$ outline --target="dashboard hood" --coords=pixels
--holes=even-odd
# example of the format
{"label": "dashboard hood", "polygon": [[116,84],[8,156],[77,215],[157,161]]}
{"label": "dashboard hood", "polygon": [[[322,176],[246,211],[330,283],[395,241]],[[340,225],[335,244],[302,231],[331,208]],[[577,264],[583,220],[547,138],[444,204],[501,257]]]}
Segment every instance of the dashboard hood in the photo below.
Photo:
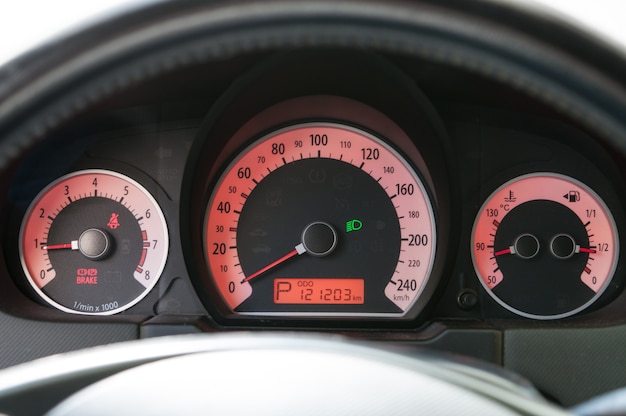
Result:
{"label": "dashboard hood", "polygon": [[[538,3],[476,0],[414,1],[218,1],[180,0],[125,4],[4,63],[0,68],[0,189],[6,202],[1,208],[0,329],[10,335],[0,341],[0,367],[25,380],[22,389],[0,377],[0,411],[19,409],[28,395],[69,379],[32,410],[40,414],[92,382],[151,361],[158,366],[212,367],[222,360],[265,361],[288,349],[289,367],[305,356],[341,361],[350,351],[381,366],[403,364],[427,371],[442,366],[438,379],[467,391],[475,374],[484,388],[492,374],[503,395],[472,392],[511,412],[553,414],[625,385],[623,344],[626,339],[626,261],[622,250],[626,224],[626,44]],[[51,356],[99,346],[105,365],[72,369],[76,377],[56,370],[41,383],[23,375],[40,365],[50,371]],[[476,371],[414,352],[412,347],[473,358],[522,375],[542,393],[545,401],[520,378],[501,379],[496,370]],[[146,345],[166,352],[108,366],[111,356],[127,350],[135,354]],[[399,356],[373,353],[354,341],[411,346]],[[78,368],[81,352],[64,359]],[[139,340],[174,335],[170,341]],[[206,373],[218,386],[223,378]]]}

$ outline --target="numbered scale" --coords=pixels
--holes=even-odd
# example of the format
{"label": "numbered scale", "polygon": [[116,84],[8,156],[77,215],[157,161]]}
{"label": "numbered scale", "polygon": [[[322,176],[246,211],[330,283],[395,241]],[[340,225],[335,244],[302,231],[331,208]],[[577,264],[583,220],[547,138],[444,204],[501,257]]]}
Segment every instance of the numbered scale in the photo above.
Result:
{"label": "numbered scale", "polygon": [[234,315],[311,316],[403,316],[415,303],[430,277],[435,252],[436,234],[434,214],[425,187],[409,163],[396,151],[380,139],[354,127],[328,123],[308,123],[293,126],[274,132],[258,140],[238,154],[218,180],[207,207],[205,225],[205,252],[212,284],[227,307]]}
{"label": "numbered scale", "polygon": [[140,301],[156,284],[165,265],[169,244],[167,226],[161,210],[152,196],[140,184],[121,174],[103,170],[85,170],[66,175],[46,187],[34,200],[27,211],[20,231],[19,250],[25,275],[36,293],[51,306],[69,313],[96,315],[109,315],[125,310]]}
{"label": "numbered scale", "polygon": [[537,319],[554,319],[566,317],[580,312],[595,302],[607,287],[616,268],[619,254],[618,232],[611,212],[599,196],[586,185],[570,177],[554,173],[537,173],[519,177],[509,181],[496,190],[483,205],[476,220],[472,235],[472,257],[477,274],[484,288],[496,301],[509,310],[521,316]]}

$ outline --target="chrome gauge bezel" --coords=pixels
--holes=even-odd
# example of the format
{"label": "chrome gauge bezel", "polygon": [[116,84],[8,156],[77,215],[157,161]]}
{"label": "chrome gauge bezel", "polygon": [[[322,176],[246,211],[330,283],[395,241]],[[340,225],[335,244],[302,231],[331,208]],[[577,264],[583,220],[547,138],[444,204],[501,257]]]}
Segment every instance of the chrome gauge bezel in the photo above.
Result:
{"label": "chrome gauge bezel", "polygon": [[[427,215],[428,227],[431,231],[428,236],[430,240],[428,257],[428,263],[420,273],[419,284],[415,293],[411,292],[412,298],[408,306],[399,313],[355,312],[343,312],[339,307],[337,311],[327,312],[298,311],[299,308],[295,306],[293,311],[278,312],[274,311],[253,311],[243,312],[235,311],[233,307],[228,306],[229,312],[236,315],[245,316],[257,316],[303,318],[401,318],[411,312],[429,282],[434,264],[437,245],[437,231],[435,214],[430,199],[430,195],[419,176],[409,162],[396,150],[382,139],[361,129],[341,123],[319,122],[308,122],[304,123],[296,123],[290,126],[279,129],[263,136],[242,150],[224,170],[216,182],[216,189],[210,199],[204,221],[205,233],[203,237],[207,267],[212,270],[211,275],[212,280],[211,285],[221,295],[223,303],[228,304],[225,298],[230,295],[226,292],[226,285],[217,284],[227,277],[216,277],[228,274],[219,271],[216,264],[211,264],[211,259],[217,262],[218,255],[212,255],[210,245],[215,243],[211,240],[211,235],[216,236],[212,231],[216,224],[208,225],[210,215],[220,215],[213,212],[218,192],[222,193],[220,198],[226,198],[225,190],[220,191],[223,186],[223,182],[228,175],[233,176],[241,159],[247,156],[258,147],[266,145],[275,138],[283,135],[287,135],[304,130],[321,132],[325,130],[344,131],[353,137],[361,136],[381,147],[381,153],[386,152],[401,163],[402,167],[410,176],[419,189],[414,198],[423,198],[426,207]],[[301,160],[314,160],[318,157],[339,161],[343,159],[343,154],[337,155],[336,151],[339,147],[338,140],[332,152],[322,149],[315,154],[304,157],[300,153],[300,158],[291,160],[292,155],[286,156],[290,163],[297,163]],[[231,250],[235,259],[229,265],[229,273],[234,273],[241,268],[236,251],[237,241],[233,241],[235,232],[232,232],[233,236],[226,240],[232,244]],[[233,209],[241,210],[249,193],[254,191],[255,186],[251,182],[246,190],[246,197],[237,203],[234,199],[228,203]],[[284,158],[283,161],[272,167],[272,171],[268,168],[263,174],[270,175],[282,166],[289,166]],[[374,175],[371,171],[367,174],[374,180],[382,181],[383,174],[382,170]],[[355,152],[350,151],[343,162],[356,168],[360,164],[356,161],[348,161],[348,155]],[[261,175],[253,179],[256,186],[266,178]],[[404,269],[400,263],[405,264],[404,260],[400,259],[397,265],[398,269]],[[231,279],[232,286],[238,287],[235,277]],[[315,150],[305,145],[304,153]],[[391,184],[378,183],[386,189],[390,188]],[[391,270],[390,278],[393,283],[395,276]],[[251,288],[247,287],[247,296],[251,296]],[[386,193],[393,198],[394,194],[390,190]],[[403,238],[404,242],[408,245],[408,238]],[[400,222],[411,222],[407,218]],[[406,251],[410,249],[406,247],[401,251]],[[370,169],[363,167],[364,172]],[[398,213],[399,218],[405,216]],[[396,205],[396,210],[402,208]],[[404,206],[405,211],[410,207]],[[269,154],[263,157],[270,158]],[[242,274],[234,274],[239,277]],[[407,198],[400,197],[398,200]],[[237,226],[235,221],[232,225]],[[248,182],[246,179],[241,182]],[[397,165],[396,169],[401,168]],[[405,229],[410,227],[401,227]],[[361,166],[365,165],[364,161]]]}
{"label": "chrome gauge bezel", "polygon": [[[485,200],[478,211],[473,224],[470,241],[470,248],[472,263],[477,277],[484,291],[498,304],[505,309],[521,317],[536,320],[556,320],[566,318],[580,313],[589,308],[601,298],[610,285],[618,265],[620,248],[619,239],[619,231],[611,210],[601,196],[588,185],[573,177],[560,173],[545,171],[547,172],[535,172],[521,175],[510,179],[492,191]],[[588,193],[603,212],[611,230],[612,234],[613,255],[610,267],[607,272],[607,276],[598,290],[590,299],[583,304],[566,312],[562,313],[547,315],[526,312],[512,306],[495,294],[485,281],[478,264],[475,249],[477,228],[479,220],[485,211],[490,205],[494,197],[511,185],[523,180],[538,177],[556,178],[573,184]]]}

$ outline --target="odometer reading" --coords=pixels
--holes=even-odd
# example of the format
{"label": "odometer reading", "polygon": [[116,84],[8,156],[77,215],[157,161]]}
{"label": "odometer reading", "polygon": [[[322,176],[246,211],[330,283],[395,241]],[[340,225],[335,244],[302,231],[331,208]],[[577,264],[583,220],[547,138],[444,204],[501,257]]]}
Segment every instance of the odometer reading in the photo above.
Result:
{"label": "odometer reading", "polygon": [[[401,155],[379,138],[356,128],[330,123],[308,123],[293,126],[271,133],[244,149],[225,170],[217,182],[207,207],[205,225],[205,252],[213,285],[233,314],[292,316],[404,316],[414,304],[428,281],[434,260],[436,237],[433,210],[424,186],[412,167]],[[297,287],[311,281],[315,288]]]}
{"label": "odometer reading", "polygon": [[363,279],[327,279],[311,278],[307,279],[299,278],[278,278],[274,280],[274,303],[279,304],[331,304],[335,305],[346,304],[364,304],[364,283]]}

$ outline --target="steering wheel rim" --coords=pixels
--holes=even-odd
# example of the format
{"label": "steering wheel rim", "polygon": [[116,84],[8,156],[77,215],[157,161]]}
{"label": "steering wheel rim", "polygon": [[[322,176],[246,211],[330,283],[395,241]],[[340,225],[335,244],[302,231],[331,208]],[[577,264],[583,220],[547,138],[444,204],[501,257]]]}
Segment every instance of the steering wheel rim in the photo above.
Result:
{"label": "steering wheel rim", "polygon": [[[561,415],[566,413],[541,398],[537,392],[491,372],[439,355],[393,351],[370,344],[355,342],[342,337],[287,333],[281,334],[233,333],[180,335],[113,344],[41,359],[0,372],[0,409],[10,414],[41,413],[48,411],[53,415],[131,413],[169,414],[173,411],[194,414],[228,410],[236,414],[251,410],[251,403],[244,397],[255,396],[254,407],[259,414],[302,414],[302,403],[308,403],[315,414],[332,414],[330,405],[336,406],[336,414],[346,414],[351,409],[359,414],[378,414],[382,408],[389,414],[413,414],[417,408],[430,410],[432,414],[446,414],[473,409],[479,414],[514,414]],[[272,393],[280,389],[289,400],[277,407]],[[350,408],[340,405],[341,397],[352,404]],[[319,402],[309,401],[313,390]],[[28,397],[40,397],[44,400],[28,401]],[[456,400],[442,400],[445,396]],[[238,394],[242,400],[233,400]]]}

